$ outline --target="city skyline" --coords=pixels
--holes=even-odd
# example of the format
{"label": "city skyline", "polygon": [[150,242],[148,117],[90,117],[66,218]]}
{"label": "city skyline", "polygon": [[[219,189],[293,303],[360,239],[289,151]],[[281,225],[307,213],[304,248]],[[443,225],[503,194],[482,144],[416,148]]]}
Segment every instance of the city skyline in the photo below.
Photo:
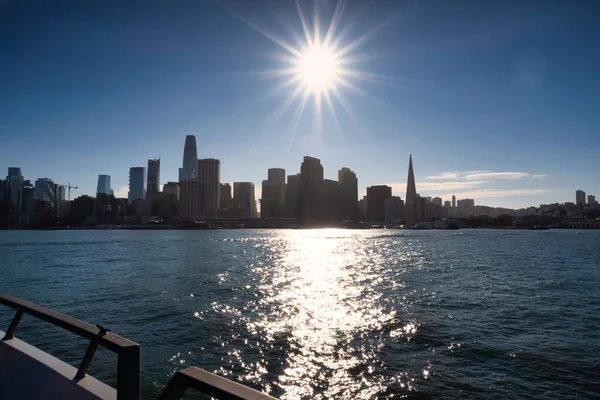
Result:
{"label": "city skyline", "polygon": [[[479,204],[517,208],[556,202],[571,202],[573,190],[580,188],[592,193],[600,192],[600,181],[596,176],[595,153],[600,144],[596,112],[599,105],[596,71],[600,69],[599,49],[594,45],[600,33],[588,5],[544,2],[545,14],[532,5],[507,2],[457,2],[438,4],[372,1],[369,10],[357,3],[347,3],[335,33],[340,47],[349,46],[346,56],[354,89],[340,83],[338,89],[354,112],[345,112],[344,101],[332,96],[337,119],[333,118],[323,97],[322,126],[313,126],[317,110],[314,89],[300,118],[296,119],[296,103],[279,118],[274,118],[290,92],[274,93],[282,82],[264,72],[281,69],[281,46],[270,39],[295,45],[304,32],[294,2],[267,3],[249,12],[242,1],[194,4],[187,2],[178,7],[154,1],[145,3],[143,14],[135,2],[120,9],[111,4],[87,3],[51,6],[43,1],[24,6],[19,2],[4,2],[0,24],[12,41],[0,41],[0,50],[6,57],[0,71],[8,80],[0,96],[0,137],[5,148],[24,150],[4,153],[2,164],[21,167],[27,177],[50,177],[56,182],[80,187],[72,195],[95,194],[98,174],[110,175],[117,196],[126,196],[129,167],[146,165],[148,158],[161,153],[161,182],[178,181],[182,136],[197,135],[199,158],[213,157],[222,161],[221,182],[253,181],[258,199],[266,168],[275,166],[297,172],[297,160],[308,154],[324,160],[325,178],[334,180],[339,167],[348,166],[359,175],[359,198],[373,185],[390,185],[393,195],[405,197],[405,154],[418,154],[417,191],[423,196],[473,198]],[[337,3],[318,2],[324,37]],[[314,40],[310,1],[301,10]],[[270,17],[273,13],[290,23],[283,26]],[[30,30],[19,30],[26,21],[35,21]],[[212,37],[211,42],[192,40],[197,37]],[[433,23],[443,17],[444,24]]]}

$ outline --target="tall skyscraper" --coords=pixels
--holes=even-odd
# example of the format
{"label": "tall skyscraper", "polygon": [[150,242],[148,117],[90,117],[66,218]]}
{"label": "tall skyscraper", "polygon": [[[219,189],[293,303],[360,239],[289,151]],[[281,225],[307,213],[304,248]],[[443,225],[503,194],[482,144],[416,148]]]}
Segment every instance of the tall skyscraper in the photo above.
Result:
{"label": "tall skyscraper", "polygon": [[585,196],[586,198],[585,192],[581,190],[577,190],[576,193],[576,203],[574,203],[578,206],[583,206],[585,203]]}
{"label": "tall skyscraper", "polygon": [[103,194],[110,195],[111,187],[111,177],[108,175],[99,175],[98,178],[97,190],[97,194]]}
{"label": "tall skyscraper", "polygon": [[21,169],[17,167],[9,167],[8,170],[7,180],[10,188],[10,193],[9,197],[12,208],[14,213],[18,215],[22,212],[23,202],[23,195],[22,190],[24,182],[24,178],[21,173]]}
{"label": "tall skyscraper", "polygon": [[452,195],[452,208],[456,208],[456,196],[454,195]]}
{"label": "tall skyscraper", "polygon": [[51,179],[47,178],[38,178],[35,182],[34,189],[35,199],[41,200],[54,201],[54,183]]}
{"label": "tall skyscraper", "polygon": [[384,185],[379,185],[375,186],[367,187],[367,219],[372,222],[385,222],[385,200],[392,197],[392,191],[391,187]]}
{"label": "tall skyscraper", "polygon": [[203,183],[203,215],[207,217],[217,217],[220,204],[219,200],[220,196],[220,161],[217,159],[199,159],[197,162],[197,172],[198,180]]}
{"label": "tall skyscraper", "polygon": [[146,167],[131,167],[129,175],[129,185],[128,204],[132,204],[136,200],[146,199],[146,193],[147,189],[146,184]]}
{"label": "tall skyscraper", "polygon": [[340,195],[341,197],[339,206],[344,217],[350,219],[354,220],[358,218],[358,180],[356,175],[350,168],[343,167],[338,172],[338,181],[340,188]]}
{"label": "tall skyscraper", "polygon": [[297,217],[297,206],[299,187],[301,174],[296,174],[294,175],[288,175],[287,180],[285,200],[286,216],[289,217]]}
{"label": "tall skyscraper", "polygon": [[406,195],[405,202],[405,218],[407,222],[416,222],[420,221],[420,216],[417,210],[417,199],[416,186],[414,176],[413,166],[412,159],[412,153],[409,157],[409,167],[408,174]]}
{"label": "tall skyscraper", "polygon": [[280,168],[272,168],[268,170],[268,180],[262,180],[261,203],[261,218],[266,218],[283,217],[285,210],[285,170]]}
{"label": "tall skyscraper", "polygon": [[285,169],[279,168],[271,168],[269,169],[268,170],[268,180],[272,182],[277,182],[286,184],[285,183]]}
{"label": "tall skyscraper", "polygon": [[232,205],[232,188],[230,184],[228,183],[223,183],[225,184],[220,184],[220,209],[223,210],[227,209],[227,208],[231,203]]}
{"label": "tall skyscraper", "polygon": [[254,184],[250,182],[233,182],[233,200],[235,205],[237,209],[242,211],[242,218],[252,218],[256,217],[257,211],[256,211],[255,188]]}
{"label": "tall skyscraper", "polygon": [[197,149],[196,140],[195,136],[191,135],[186,136],[183,159],[183,167],[179,169],[179,182],[190,179],[195,179],[197,176]]}
{"label": "tall skyscraper", "polygon": [[160,158],[158,159],[148,159],[147,182],[147,192],[149,195],[156,194],[160,193]]}
{"label": "tall skyscraper", "polygon": [[590,194],[590,195],[587,196],[587,199],[588,205],[592,205],[592,207],[595,203],[595,196]]}
{"label": "tall skyscraper", "polygon": [[324,220],[323,210],[324,206],[324,196],[323,189],[324,171],[319,159],[307,156],[305,156],[301,168],[297,208],[297,217],[298,223],[302,226],[316,226],[322,224]]}
{"label": "tall skyscraper", "polygon": [[202,184],[198,179],[190,179],[179,182],[179,189],[180,196],[179,205],[179,216],[183,219],[189,221],[194,221],[202,217],[203,213],[202,195],[203,191]]}

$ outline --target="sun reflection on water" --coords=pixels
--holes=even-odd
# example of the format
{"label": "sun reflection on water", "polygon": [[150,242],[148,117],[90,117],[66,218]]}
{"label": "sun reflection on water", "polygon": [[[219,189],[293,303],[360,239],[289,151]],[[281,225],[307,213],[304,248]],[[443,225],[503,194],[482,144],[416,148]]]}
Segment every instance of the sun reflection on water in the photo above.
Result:
{"label": "sun reflection on water", "polygon": [[[381,291],[376,289],[384,280],[380,270],[382,262],[381,255],[357,250],[355,233],[349,231],[329,230],[289,231],[283,239],[272,242],[269,250],[280,255],[271,266],[255,265],[254,272],[260,277],[259,290],[262,296],[257,309],[259,317],[246,325],[253,335],[263,337],[267,348],[283,347],[287,350],[282,353],[281,370],[276,379],[266,385],[269,392],[281,392],[281,398],[373,398],[394,380],[402,387],[410,387],[410,379],[383,373],[384,367],[377,355],[384,345],[382,340],[375,340],[388,326],[397,324],[395,309],[382,307]],[[390,338],[401,338],[415,334],[418,326],[413,322],[406,322],[397,329],[387,332]],[[273,370],[268,359],[262,358],[250,373],[255,377],[263,371]]]}

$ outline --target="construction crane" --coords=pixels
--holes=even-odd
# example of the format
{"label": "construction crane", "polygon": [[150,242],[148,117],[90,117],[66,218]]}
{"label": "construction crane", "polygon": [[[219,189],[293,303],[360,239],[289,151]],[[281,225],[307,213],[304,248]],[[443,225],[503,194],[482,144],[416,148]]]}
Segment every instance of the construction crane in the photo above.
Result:
{"label": "construction crane", "polygon": [[71,185],[69,182],[68,185],[65,186],[68,188],[68,201],[70,201],[70,193],[71,189],[77,189],[79,188],[75,186],[71,186]]}

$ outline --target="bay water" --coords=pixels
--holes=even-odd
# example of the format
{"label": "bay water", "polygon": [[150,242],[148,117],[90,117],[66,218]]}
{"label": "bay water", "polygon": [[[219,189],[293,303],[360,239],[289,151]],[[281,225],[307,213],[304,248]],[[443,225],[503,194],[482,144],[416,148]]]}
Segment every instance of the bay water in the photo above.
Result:
{"label": "bay water", "polygon": [[[319,230],[254,230],[160,231],[90,230],[68,231],[0,231],[0,292],[23,298],[91,323],[99,323],[141,345],[143,398],[157,397],[175,371],[195,365],[284,399],[470,398],[600,398],[600,231],[551,230],[545,231],[487,230],[432,231],[323,229]],[[87,341],[26,315],[15,335],[77,367],[87,347]],[[105,350],[99,350],[89,373],[114,385],[116,381],[116,356]],[[14,311],[0,305],[0,329],[6,330]]]}

